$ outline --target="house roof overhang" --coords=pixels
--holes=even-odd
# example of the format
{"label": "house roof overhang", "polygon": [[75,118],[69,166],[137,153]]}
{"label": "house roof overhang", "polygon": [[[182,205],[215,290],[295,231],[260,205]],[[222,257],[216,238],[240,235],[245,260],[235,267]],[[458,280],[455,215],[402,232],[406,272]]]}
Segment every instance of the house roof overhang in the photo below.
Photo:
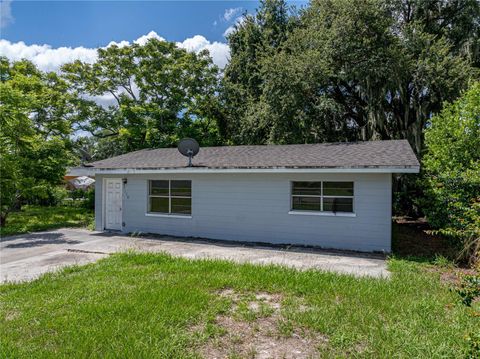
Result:
{"label": "house roof overhang", "polygon": [[405,166],[373,167],[354,167],[306,168],[217,168],[196,167],[174,168],[107,168],[79,167],[72,169],[72,173],[76,175],[84,175],[91,176],[96,174],[100,175],[109,174],[210,174],[238,174],[285,173],[419,173],[421,167],[417,166]]}

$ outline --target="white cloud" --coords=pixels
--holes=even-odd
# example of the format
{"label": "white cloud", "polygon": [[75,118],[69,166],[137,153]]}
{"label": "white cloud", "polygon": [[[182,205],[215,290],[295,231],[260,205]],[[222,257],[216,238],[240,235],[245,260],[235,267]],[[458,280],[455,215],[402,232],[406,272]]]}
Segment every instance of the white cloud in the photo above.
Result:
{"label": "white cloud", "polygon": [[14,18],[11,11],[11,0],[3,0],[1,1],[0,2],[0,28],[4,28],[13,23],[14,22]]}
{"label": "white cloud", "polygon": [[242,11],[242,7],[238,7],[236,8],[230,8],[225,10],[223,17],[224,20],[228,22],[237,16]]}
{"label": "white cloud", "polygon": [[[65,47],[53,48],[48,44],[40,45],[35,44],[27,45],[22,41],[14,43],[0,38],[0,53],[13,61],[23,59],[27,59],[31,61],[44,71],[58,71],[60,67],[64,64],[78,59],[84,62],[91,63],[95,62],[97,58],[97,48],[74,47]],[[201,35],[197,35],[193,37],[177,43],[178,46],[192,52],[198,52],[205,49],[209,51],[214,63],[221,68],[225,67],[229,54],[229,49],[227,44],[219,42],[211,42]],[[151,32],[138,38],[133,42],[141,45],[145,44],[148,39],[153,38],[165,40],[152,30]],[[124,40],[119,42],[110,42],[106,47],[116,44],[118,47],[130,45],[129,41]]]}
{"label": "white cloud", "polygon": [[96,61],[97,55],[96,49],[81,47],[72,48],[68,47],[53,48],[48,45],[27,45],[22,41],[16,43],[12,43],[8,40],[0,39],[0,53],[13,61],[24,59],[27,59],[33,62],[40,69],[44,71],[58,71],[61,65],[78,59],[88,63],[92,63]]}
{"label": "white cloud", "polygon": [[211,42],[207,40],[204,36],[199,35],[195,35],[194,37],[186,39],[182,42],[178,42],[176,43],[178,47],[183,48],[190,52],[194,52],[197,53],[203,50],[208,50],[212,59],[215,64],[221,68],[225,67],[228,60],[229,54],[229,48],[227,44],[218,42]]}
{"label": "white cloud", "polygon": [[159,36],[155,31],[151,31],[146,35],[144,35],[139,38],[133,42],[135,43],[142,46],[146,44],[148,40],[153,38],[161,41],[165,41],[165,39],[164,38]]}
{"label": "white cloud", "polygon": [[224,31],[223,36],[226,37],[232,33],[235,29],[235,26],[233,25],[229,27]]}
{"label": "white cloud", "polygon": [[223,36],[226,37],[232,33],[235,29],[236,27],[241,25],[245,20],[245,18],[244,16],[240,16],[236,18],[234,24],[230,26],[224,31]]}
{"label": "white cloud", "polygon": [[227,44],[219,42],[215,42],[211,43],[205,47],[209,52],[211,57],[212,57],[213,62],[222,69],[225,67],[229,59],[230,51],[229,47]]}
{"label": "white cloud", "polygon": [[120,48],[126,46],[130,45],[130,42],[125,40],[123,40],[119,42],[112,41],[109,43],[108,43],[106,47],[114,46],[114,45]]}

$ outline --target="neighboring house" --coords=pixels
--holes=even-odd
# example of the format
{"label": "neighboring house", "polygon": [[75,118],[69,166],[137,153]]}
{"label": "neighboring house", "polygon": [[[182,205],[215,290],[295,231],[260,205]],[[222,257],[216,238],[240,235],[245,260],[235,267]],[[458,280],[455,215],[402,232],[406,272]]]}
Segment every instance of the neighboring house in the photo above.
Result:
{"label": "neighboring house", "polygon": [[69,179],[67,182],[67,188],[70,189],[80,189],[85,191],[89,189],[94,187],[95,180],[93,178],[85,176],[79,176]]}
{"label": "neighboring house", "polygon": [[96,175],[96,211],[95,218],[97,230],[115,230],[239,241],[293,244],[352,250],[391,252],[392,173],[419,173],[419,163],[408,142],[402,140],[351,143],[212,147],[202,148],[193,161],[193,167],[187,167],[188,159],[182,156],[175,148],[143,150],[92,163],[89,170]]}
{"label": "neighboring house", "polygon": [[67,172],[64,177],[64,181],[68,189],[73,189],[78,188],[87,189],[93,186],[95,181],[94,178],[94,174],[85,167],[71,167],[67,169]]}

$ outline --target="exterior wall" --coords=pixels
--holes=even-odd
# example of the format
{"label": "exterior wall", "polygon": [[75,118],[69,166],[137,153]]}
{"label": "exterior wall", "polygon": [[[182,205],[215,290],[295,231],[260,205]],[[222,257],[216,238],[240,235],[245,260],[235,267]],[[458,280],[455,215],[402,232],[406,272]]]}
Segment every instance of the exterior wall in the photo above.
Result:
{"label": "exterior wall", "polygon": [[[295,244],[365,251],[391,251],[391,174],[183,174],[154,174],[150,175],[133,174],[129,175],[96,175],[96,228],[103,231],[102,210],[103,197],[102,188],[104,178],[122,177],[128,180],[123,192],[123,218],[125,232],[159,233],[168,235],[200,237],[216,239],[272,243],[277,244]],[[289,214],[290,209],[291,181],[319,181],[321,180],[344,181],[354,181],[354,206],[355,216]],[[148,179],[185,179],[192,180],[192,217],[188,218],[146,216]]]}
{"label": "exterior wall", "polygon": [[103,188],[103,178],[106,178],[101,176],[96,176],[95,187],[95,228],[100,231],[104,230],[103,220],[104,212],[103,203],[104,199]]}

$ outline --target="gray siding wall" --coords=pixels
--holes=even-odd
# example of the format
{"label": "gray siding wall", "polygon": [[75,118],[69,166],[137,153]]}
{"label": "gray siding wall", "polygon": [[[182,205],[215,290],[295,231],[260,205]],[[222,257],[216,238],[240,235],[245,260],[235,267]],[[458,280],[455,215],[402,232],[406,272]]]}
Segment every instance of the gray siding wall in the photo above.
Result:
{"label": "gray siding wall", "polygon": [[[97,175],[96,190],[96,225],[98,230],[102,230],[102,205],[103,201],[102,186],[104,178],[122,177],[129,179],[123,190],[123,220],[125,224],[124,231],[210,238],[215,239],[319,246],[327,248],[391,252],[391,174],[222,174],[156,175]],[[355,198],[354,203],[355,217],[289,214],[291,181],[311,181],[328,180],[341,181],[354,181]],[[148,179],[192,179],[192,218],[176,218],[146,216]]]}

